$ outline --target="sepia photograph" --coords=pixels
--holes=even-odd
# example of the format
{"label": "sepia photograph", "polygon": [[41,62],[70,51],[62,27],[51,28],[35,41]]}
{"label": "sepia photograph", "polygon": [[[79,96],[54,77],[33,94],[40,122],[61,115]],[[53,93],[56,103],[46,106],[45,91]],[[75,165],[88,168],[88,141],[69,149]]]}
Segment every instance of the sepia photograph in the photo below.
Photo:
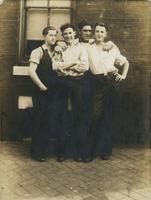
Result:
{"label": "sepia photograph", "polygon": [[151,73],[151,0],[0,0],[0,28],[1,32],[0,41],[0,176],[0,200],[151,200]]}

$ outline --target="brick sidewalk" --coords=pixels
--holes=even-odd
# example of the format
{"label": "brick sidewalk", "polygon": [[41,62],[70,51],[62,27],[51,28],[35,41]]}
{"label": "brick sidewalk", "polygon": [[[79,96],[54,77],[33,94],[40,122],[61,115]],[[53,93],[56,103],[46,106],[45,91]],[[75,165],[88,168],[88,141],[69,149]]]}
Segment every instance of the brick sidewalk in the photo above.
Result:
{"label": "brick sidewalk", "polygon": [[131,147],[113,148],[113,155],[109,161],[105,161],[97,159],[90,163],[77,163],[71,160],[68,160],[62,163],[58,163],[55,158],[49,158],[46,162],[42,163],[31,160],[29,156],[29,143],[10,143],[2,142],[0,145],[0,200],[151,200],[151,149],[147,148]]}

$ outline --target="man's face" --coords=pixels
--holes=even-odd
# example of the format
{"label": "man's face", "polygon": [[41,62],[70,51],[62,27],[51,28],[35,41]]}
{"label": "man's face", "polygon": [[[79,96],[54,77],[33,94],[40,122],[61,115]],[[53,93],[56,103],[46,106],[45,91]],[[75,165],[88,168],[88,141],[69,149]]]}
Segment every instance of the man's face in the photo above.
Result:
{"label": "man's face", "polygon": [[49,45],[54,45],[56,43],[57,31],[55,30],[49,30],[47,35],[44,36],[45,38],[46,43]]}
{"label": "man's face", "polygon": [[71,28],[67,28],[63,31],[62,35],[66,43],[70,45],[71,44],[72,44],[75,38],[76,32]]}
{"label": "man's face", "polygon": [[95,40],[99,42],[103,42],[106,36],[107,36],[107,32],[105,27],[103,26],[98,25],[98,26],[95,27],[94,36]]}
{"label": "man's face", "polygon": [[81,38],[83,42],[88,42],[91,37],[92,33],[92,29],[90,25],[86,25],[82,27],[81,34]]}

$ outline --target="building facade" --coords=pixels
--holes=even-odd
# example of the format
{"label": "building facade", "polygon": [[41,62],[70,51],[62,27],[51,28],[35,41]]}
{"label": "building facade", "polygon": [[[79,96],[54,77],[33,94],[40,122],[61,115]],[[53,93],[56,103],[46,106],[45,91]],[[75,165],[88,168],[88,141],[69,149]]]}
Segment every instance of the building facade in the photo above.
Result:
{"label": "building facade", "polygon": [[[41,32],[44,27],[48,25],[54,25],[57,29],[62,24],[66,22],[71,22],[77,25],[81,20],[86,19],[92,23],[99,22],[106,22],[109,26],[109,40],[112,40],[120,49],[123,55],[127,57],[130,63],[130,68],[127,79],[117,89],[117,107],[115,133],[115,142],[121,144],[129,143],[134,144],[145,144],[150,145],[151,140],[150,123],[151,125],[150,114],[150,92],[151,44],[151,0],[62,0],[3,0],[0,6],[0,25],[1,29],[0,46],[0,118],[0,140],[17,140],[23,137],[30,136],[30,130],[32,119],[31,109],[19,109],[18,101],[21,96],[32,96],[33,92],[33,84],[28,76],[21,76],[13,75],[13,66],[28,66],[28,61],[31,50],[38,46],[42,43],[42,37]],[[61,37],[60,32],[58,37]]]}

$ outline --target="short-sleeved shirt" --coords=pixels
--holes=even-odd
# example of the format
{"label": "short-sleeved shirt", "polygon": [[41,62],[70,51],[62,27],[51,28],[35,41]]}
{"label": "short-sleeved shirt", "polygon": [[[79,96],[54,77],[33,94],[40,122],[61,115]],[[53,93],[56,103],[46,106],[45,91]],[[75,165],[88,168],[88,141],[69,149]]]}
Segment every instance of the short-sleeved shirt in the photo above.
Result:
{"label": "short-sleeved shirt", "polygon": [[120,53],[119,49],[116,47],[112,47],[112,49],[108,50],[109,51],[105,50],[98,49],[95,43],[89,45],[88,52],[90,65],[90,69],[93,74],[101,74],[108,75],[106,74],[110,72],[117,71],[118,73],[118,69],[113,65],[117,64],[122,66],[125,62],[126,61],[126,57],[122,56]]}
{"label": "short-sleeved shirt", "polygon": [[30,60],[30,63],[36,63],[37,65],[36,72],[39,78],[43,84],[49,88],[49,87],[55,83],[56,75],[52,68],[52,61],[51,54],[45,44],[40,47],[37,48],[31,52]]}
{"label": "short-sleeved shirt", "polygon": [[[44,50],[48,49],[46,50],[48,50],[48,54],[49,54],[51,58],[52,56],[52,55],[45,44],[43,44],[41,49],[41,47],[41,46],[37,48],[32,51],[30,57],[29,62],[33,62],[34,63],[39,64],[41,59],[43,55],[43,51]],[[44,49],[42,51],[42,47]]]}

